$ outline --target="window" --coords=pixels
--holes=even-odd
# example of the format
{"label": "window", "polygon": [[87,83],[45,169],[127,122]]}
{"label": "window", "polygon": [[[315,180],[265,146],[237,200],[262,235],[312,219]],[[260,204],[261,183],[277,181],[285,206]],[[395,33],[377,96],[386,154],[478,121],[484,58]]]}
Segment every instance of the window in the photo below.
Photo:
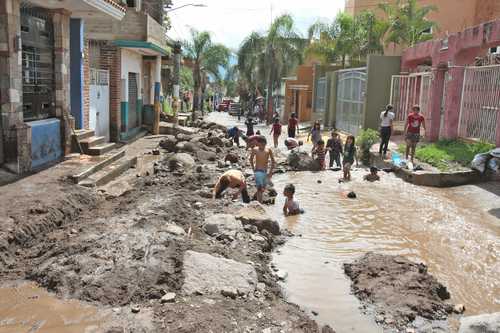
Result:
{"label": "window", "polygon": [[500,54],[500,46],[496,46],[498,47],[494,47],[490,48],[490,52],[488,53],[493,54]]}
{"label": "window", "polygon": [[432,34],[433,32],[433,28],[431,27],[428,28],[422,31],[422,33],[428,34]]}
{"label": "window", "polygon": [[127,0],[127,7],[133,8],[136,7],[136,0]]}

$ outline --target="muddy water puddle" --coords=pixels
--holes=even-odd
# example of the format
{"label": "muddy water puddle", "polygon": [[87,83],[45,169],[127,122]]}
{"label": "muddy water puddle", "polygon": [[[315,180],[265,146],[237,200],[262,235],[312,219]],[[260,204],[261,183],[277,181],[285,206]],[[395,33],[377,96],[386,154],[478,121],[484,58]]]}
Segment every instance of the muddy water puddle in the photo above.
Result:
{"label": "muddy water puddle", "polygon": [[102,324],[107,320],[108,315],[97,308],[89,305],[85,305],[77,301],[73,300],[68,301],[59,299],[53,295],[31,283],[21,283],[14,286],[0,287],[0,333],[84,333],[97,332]]}
{"label": "muddy water puddle", "polygon": [[[275,206],[270,208],[271,214],[279,219],[281,224],[298,236],[290,239],[274,257],[274,264],[289,273],[284,288],[289,301],[296,303],[308,311],[318,312],[318,322],[331,325],[339,332],[383,332],[374,322],[373,317],[361,314],[359,301],[350,294],[350,282],[343,273],[342,264],[353,260],[368,251],[403,255],[414,261],[423,262],[429,266],[430,273],[447,286],[452,296],[452,302],[466,304],[466,315],[500,311],[500,221],[495,215],[488,212],[500,207],[498,194],[466,187],[451,189],[434,189],[419,187],[403,182],[392,174],[382,174],[382,182],[368,183],[361,180],[364,171],[358,170],[353,173],[354,180],[346,184],[338,184],[339,172],[326,171],[321,173],[289,173],[273,177],[273,181],[279,193],[288,182],[296,185],[296,197],[306,214],[286,218],[282,215],[283,195],[278,196]],[[358,199],[348,199],[342,194],[352,190],[357,193]]]}

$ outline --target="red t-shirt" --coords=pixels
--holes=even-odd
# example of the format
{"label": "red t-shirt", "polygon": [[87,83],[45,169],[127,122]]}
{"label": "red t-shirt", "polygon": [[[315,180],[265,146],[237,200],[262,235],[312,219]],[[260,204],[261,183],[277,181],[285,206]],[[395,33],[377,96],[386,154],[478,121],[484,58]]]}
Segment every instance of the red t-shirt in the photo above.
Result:
{"label": "red t-shirt", "polygon": [[281,124],[277,123],[273,124],[273,131],[274,135],[279,135],[281,134],[281,130],[282,128]]}
{"label": "red t-shirt", "polygon": [[288,128],[293,129],[295,129],[297,126],[298,122],[296,118],[290,118],[288,124]]}
{"label": "red t-shirt", "polygon": [[408,117],[407,125],[408,127],[408,132],[411,133],[419,134],[421,125],[424,121],[424,117],[422,115],[414,113],[410,113]]}

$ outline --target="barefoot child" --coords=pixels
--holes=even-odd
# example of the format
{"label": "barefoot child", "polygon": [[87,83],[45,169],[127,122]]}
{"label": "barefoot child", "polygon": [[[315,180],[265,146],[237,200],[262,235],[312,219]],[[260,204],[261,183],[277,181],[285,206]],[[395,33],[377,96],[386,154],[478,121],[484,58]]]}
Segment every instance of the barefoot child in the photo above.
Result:
{"label": "barefoot child", "polygon": [[326,152],[324,141],[321,139],[320,139],[315,147],[312,152],[313,158],[316,157],[320,165],[320,169],[323,170],[325,170],[325,162]]}
{"label": "barefoot child", "polygon": [[[253,148],[251,153],[250,160],[251,166],[254,171],[256,184],[257,188],[257,200],[262,204],[262,198],[268,182],[271,179],[276,163],[271,149],[267,148],[266,147],[267,142],[265,137],[261,136],[257,138],[257,146]],[[268,169],[269,161],[271,161],[271,167],[268,173]]]}
{"label": "barefoot child", "polygon": [[343,163],[344,179],[346,181],[350,181],[351,179],[351,175],[350,171],[352,166],[355,160],[356,162],[356,167],[358,164],[358,159],[357,161],[356,151],[355,140],[354,136],[351,135],[347,137],[346,142],[344,149]]}
{"label": "barefoot child", "polygon": [[293,184],[287,184],[284,189],[284,193],[283,193],[286,198],[283,210],[285,216],[295,215],[303,213],[303,211],[299,206],[298,202],[293,199],[295,191],[295,188]]}
{"label": "barefoot child", "polygon": [[237,170],[229,170],[222,174],[219,178],[214,188],[214,198],[221,198],[223,193],[227,188],[238,189],[239,191],[234,195],[233,199],[236,199],[240,192],[242,197],[243,202],[248,203],[250,202],[250,198],[247,189],[245,177],[241,171]]}
{"label": "barefoot child", "polygon": [[282,126],[279,121],[279,118],[275,118],[271,129],[270,134],[273,134],[273,140],[275,149],[276,148],[278,147],[278,142],[280,134],[281,136]]}
{"label": "barefoot child", "polygon": [[373,166],[371,167],[370,168],[370,173],[364,176],[364,180],[371,182],[379,181],[380,180],[380,176],[378,174],[378,168]]}
{"label": "barefoot child", "polygon": [[342,144],[342,140],[340,138],[338,133],[336,132],[332,132],[332,138],[328,139],[326,147],[329,152],[329,167],[332,169],[334,161],[338,168],[342,168],[341,162],[341,158],[340,157],[343,152]]}

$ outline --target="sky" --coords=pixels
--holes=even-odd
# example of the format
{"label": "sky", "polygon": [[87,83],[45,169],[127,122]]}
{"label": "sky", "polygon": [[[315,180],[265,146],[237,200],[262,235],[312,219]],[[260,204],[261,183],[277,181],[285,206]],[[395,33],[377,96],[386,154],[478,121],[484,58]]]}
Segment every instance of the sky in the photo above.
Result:
{"label": "sky", "polygon": [[292,15],[299,31],[306,37],[308,27],[319,19],[324,20],[332,20],[338,12],[344,10],[345,0],[222,0],[173,0],[173,8],[192,3],[203,4],[208,7],[187,7],[172,11],[169,15],[172,20],[172,27],[168,33],[169,37],[176,40],[183,40],[189,38],[190,27],[200,30],[205,30],[211,32],[215,42],[222,43],[231,49],[236,51],[244,38],[253,31],[264,32],[269,27],[272,17],[276,17],[282,14],[287,13]]}

